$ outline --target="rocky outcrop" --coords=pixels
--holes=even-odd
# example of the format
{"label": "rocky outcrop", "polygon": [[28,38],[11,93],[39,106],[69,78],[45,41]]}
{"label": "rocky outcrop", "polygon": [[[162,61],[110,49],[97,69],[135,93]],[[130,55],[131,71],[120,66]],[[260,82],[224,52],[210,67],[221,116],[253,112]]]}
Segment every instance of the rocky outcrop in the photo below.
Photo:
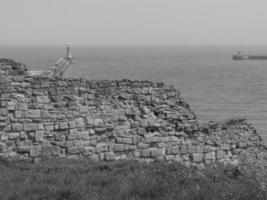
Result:
{"label": "rocky outcrop", "polygon": [[37,160],[42,157],[55,156],[73,158],[89,158],[95,160],[107,160],[136,159],[150,161],[155,160],[180,161],[186,164],[199,166],[208,165],[218,162],[238,163],[245,157],[247,161],[265,160],[265,152],[261,138],[253,127],[244,119],[229,120],[224,122],[211,122],[205,125],[199,125],[195,115],[176,89],[163,83],[157,83],[146,81],[119,80],[113,81],[92,81],[81,79],[51,79],[43,77],[31,77],[27,75],[27,69],[24,65],[7,60],[0,60],[0,72],[1,76],[0,87],[0,157],[11,159],[22,159]]}

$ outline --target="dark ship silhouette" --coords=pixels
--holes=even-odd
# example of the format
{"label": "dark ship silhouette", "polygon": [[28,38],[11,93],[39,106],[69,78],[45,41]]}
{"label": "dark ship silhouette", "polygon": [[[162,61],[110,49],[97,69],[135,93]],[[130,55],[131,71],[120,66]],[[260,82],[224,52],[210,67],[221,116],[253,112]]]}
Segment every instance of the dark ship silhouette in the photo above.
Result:
{"label": "dark ship silhouette", "polygon": [[239,51],[238,54],[233,55],[233,60],[267,60],[267,55],[243,55],[242,56],[241,51]]}

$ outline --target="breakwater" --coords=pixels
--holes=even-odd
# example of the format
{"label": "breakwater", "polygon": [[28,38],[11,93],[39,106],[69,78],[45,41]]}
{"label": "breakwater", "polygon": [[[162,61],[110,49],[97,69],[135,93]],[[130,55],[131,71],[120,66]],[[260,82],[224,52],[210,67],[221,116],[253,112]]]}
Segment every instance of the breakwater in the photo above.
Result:
{"label": "breakwater", "polygon": [[31,77],[27,75],[27,66],[7,59],[2,59],[0,63],[1,76],[0,91],[1,89],[0,104],[0,157],[10,159],[16,159],[37,160],[43,157],[54,156],[72,158],[89,158],[93,160],[111,160],[135,159],[149,161],[155,160],[178,161],[190,165],[202,166],[219,162],[236,164],[244,160],[248,162],[264,161],[266,154],[261,137],[252,126],[244,119],[233,119],[222,122],[212,122],[202,125],[198,123],[196,116],[184,100],[178,90],[163,83],[158,83],[147,81],[119,80],[110,81],[100,80],[95,81],[82,79],[52,79],[44,77]]}

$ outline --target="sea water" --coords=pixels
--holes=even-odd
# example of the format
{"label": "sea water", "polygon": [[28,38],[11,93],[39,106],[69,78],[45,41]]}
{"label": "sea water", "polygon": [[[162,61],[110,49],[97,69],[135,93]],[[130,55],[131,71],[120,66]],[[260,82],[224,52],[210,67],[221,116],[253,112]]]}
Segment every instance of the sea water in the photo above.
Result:
{"label": "sea water", "polygon": [[[177,88],[196,114],[200,122],[205,122],[211,120],[222,120],[235,117],[245,117],[253,124],[259,133],[267,136],[267,60],[241,61],[232,61],[232,55],[240,50],[245,51],[243,53],[267,55],[267,47],[261,46],[245,46],[241,47],[229,46],[215,46],[211,47],[203,46],[155,47],[133,47],[77,46],[72,47],[72,55],[76,57],[77,63],[69,68],[65,75],[67,77],[82,77],[88,79],[128,79],[139,80],[143,79],[171,84]],[[28,65],[30,69],[39,70],[43,70],[47,69],[59,58],[65,54],[64,46],[62,47],[0,47],[0,57],[8,57]]]}

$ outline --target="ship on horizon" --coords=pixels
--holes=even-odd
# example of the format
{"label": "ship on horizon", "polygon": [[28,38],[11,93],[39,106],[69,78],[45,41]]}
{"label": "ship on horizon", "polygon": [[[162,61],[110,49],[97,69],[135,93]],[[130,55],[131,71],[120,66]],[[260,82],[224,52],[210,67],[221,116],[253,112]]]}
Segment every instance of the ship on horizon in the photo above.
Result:
{"label": "ship on horizon", "polygon": [[241,60],[267,60],[267,55],[243,55],[242,56],[241,51],[239,51],[238,54],[233,55],[233,60],[238,60],[236,61]]}

